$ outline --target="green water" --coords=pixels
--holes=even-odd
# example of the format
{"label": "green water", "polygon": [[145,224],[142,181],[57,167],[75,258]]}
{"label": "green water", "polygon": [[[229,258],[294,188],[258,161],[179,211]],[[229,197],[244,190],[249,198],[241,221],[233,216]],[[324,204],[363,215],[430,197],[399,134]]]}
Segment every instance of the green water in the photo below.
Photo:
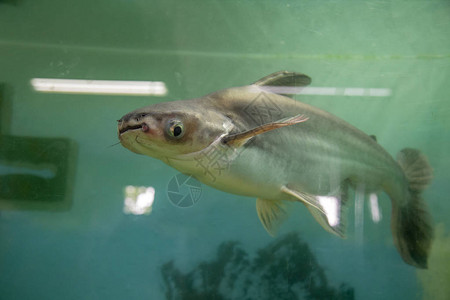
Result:
{"label": "green water", "polygon": [[[172,1],[116,0],[110,1],[0,0],[0,134],[0,299],[166,299],[185,293],[185,299],[264,299],[293,299],[293,294],[311,293],[315,284],[320,283],[312,299],[413,299],[445,299],[449,293],[450,273],[449,200],[450,98],[450,1]],[[157,160],[135,154],[117,144],[116,120],[129,111],[153,103],[198,97],[219,89],[248,84],[279,69],[304,72],[313,78],[312,87],[382,88],[390,91],[390,96],[380,97],[336,95],[300,95],[295,98],[329,111],[368,133],[376,135],[379,143],[393,155],[406,146],[423,150],[434,169],[434,182],[424,194],[438,229],[428,271],[418,271],[402,261],[393,244],[390,229],[390,201],[383,193],[378,197],[383,219],[377,223],[372,220],[367,199],[362,211],[351,202],[349,210],[348,239],[342,240],[323,230],[300,204],[290,206],[290,216],[274,239],[262,227],[255,211],[255,200],[218,191],[202,184],[198,202],[184,209],[169,202],[168,184],[178,172]],[[35,92],[29,82],[33,78],[163,81],[169,90],[167,96],[133,96],[43,93]],[[124,214],[125,188],[129,185],[155,188],[155,198],[150,215]]]}

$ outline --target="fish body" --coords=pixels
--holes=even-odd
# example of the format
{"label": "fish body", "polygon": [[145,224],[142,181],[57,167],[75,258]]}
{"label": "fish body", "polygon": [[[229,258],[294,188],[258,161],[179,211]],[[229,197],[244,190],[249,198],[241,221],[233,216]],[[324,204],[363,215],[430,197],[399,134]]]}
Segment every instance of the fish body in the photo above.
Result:
{"label": "fish body", "polygon": [[[288,183],[296,185],[303,191],[318,195],[326,195],[338,188],[343,179],[350,178],[354,185],[363,182],[367,192],[378,191],[383,183],[388,184],[396,180],[404,180],[404,176],[398,165],[386,151],[371,138],[351,125],[332,115],[306,104],[275,94],[263,94],[286,111],[280,116],[265,116],[261,123],[248,118],[244,109],[259,95],[266,92],[259,88],[244,87],[218,92],[207,96],[207,103],[226,103],[229,108],[225,111],[237,113],[229,116],[231,120],[225,120],[224,127],[232,128],[231,132],[241,131],[283,118],[303,114],[308,116],[308,121],[296,126],[292,126],[258,135],[242,149],[236,149],[215,144],[209,149],[197,154],[197,156],[189,155],[167,158],[166,163],[182,172],[190,174],[206,184],[225,191],[246,196],[283,200],[287,197],[281,190],[282,186]],[[199,100],[187,106],[202,112],[207,105]],[[214,110],[218,107],[212,107],[205,110]]]}
{"label": "fish body", "polygon": [[[197,99],[160,103],[131,112],[120,119],[118,128],[121,144],[134,152],[157,158],[183,173],[192,175],[200,181],[215,188],[235,194],[257,198],[257,211],[262,224],[270,234],[274,234],[286,215],[283,205],[284,201],[298,201],[303,203],[322,227],[328,231],[342,237],[345,233],[345,221],[343,215],[349,188],[362,190],[366,193],[385,191],[392,200],[393,210],[391,225],[396,246],[405,261],[417,267],[425,268],[432,235],[432,229],[420,194],[431,179],[431,170],[424,156],[416,150],[406,148],[401,152],[399,161],[395,161],[374,139],[336,116],[307,104],[292,99],[284,94],[272,92],[284,87],[301,87],[310,83],[309,77],[303,74],[290,72],[277,72],[263,78],[251,85],[222,90]],[[330,204],[338,208],[330,211]]]}

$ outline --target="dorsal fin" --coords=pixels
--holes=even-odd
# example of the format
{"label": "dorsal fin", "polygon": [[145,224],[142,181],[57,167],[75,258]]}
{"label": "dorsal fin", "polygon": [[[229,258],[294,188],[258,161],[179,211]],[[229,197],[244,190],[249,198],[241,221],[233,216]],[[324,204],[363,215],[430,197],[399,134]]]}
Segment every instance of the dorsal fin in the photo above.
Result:
{"label": "dorsal fin", "polygon": [[309,85],[312,81],[310,77],[304,74],[300,73],[285,71],[280,71],[271,74],[262,78],[254,83],[254,85],[265,86],[277,86],[298,87],[303,87]]}
{"label": "dorsal fin", "polygon": [[304,74],[300,73],[285,71],[278,71],[280,72],[273,73],[253,83],[253,85],[257,85],[270,92],[287,96],[291,97],[295,94],[299,93],[302,87],[309,85],[312,81],[310,77]]}
{"label": "dorsal fin", "polygon": [[375,135],[370,135],[371,138],[376,142],[377,142],[377,139]]}

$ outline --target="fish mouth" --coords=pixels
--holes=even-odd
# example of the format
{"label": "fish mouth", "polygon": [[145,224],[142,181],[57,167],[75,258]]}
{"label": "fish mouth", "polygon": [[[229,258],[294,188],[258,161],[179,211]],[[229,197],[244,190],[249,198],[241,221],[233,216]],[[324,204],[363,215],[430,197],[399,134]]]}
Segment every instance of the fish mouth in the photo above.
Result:
{"label": "fish mouth", "polygon": [[142,124],[132,125],[126,126],[120,129],[119,130],[119,134],[122,134],[126,132],[131,130],[142,129],[145,124],[144,123],[140,123]]}

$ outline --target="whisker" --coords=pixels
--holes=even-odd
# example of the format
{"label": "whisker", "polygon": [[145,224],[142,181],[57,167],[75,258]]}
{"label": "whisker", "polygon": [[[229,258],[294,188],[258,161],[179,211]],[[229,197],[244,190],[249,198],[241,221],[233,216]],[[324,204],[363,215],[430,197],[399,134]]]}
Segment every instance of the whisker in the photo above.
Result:
{"label": "whisker", "polygon": [[110,147],[116,146],[120,144],[120,140],[119,142],[113,144],[107,147],[108,148],[112,148]]}

